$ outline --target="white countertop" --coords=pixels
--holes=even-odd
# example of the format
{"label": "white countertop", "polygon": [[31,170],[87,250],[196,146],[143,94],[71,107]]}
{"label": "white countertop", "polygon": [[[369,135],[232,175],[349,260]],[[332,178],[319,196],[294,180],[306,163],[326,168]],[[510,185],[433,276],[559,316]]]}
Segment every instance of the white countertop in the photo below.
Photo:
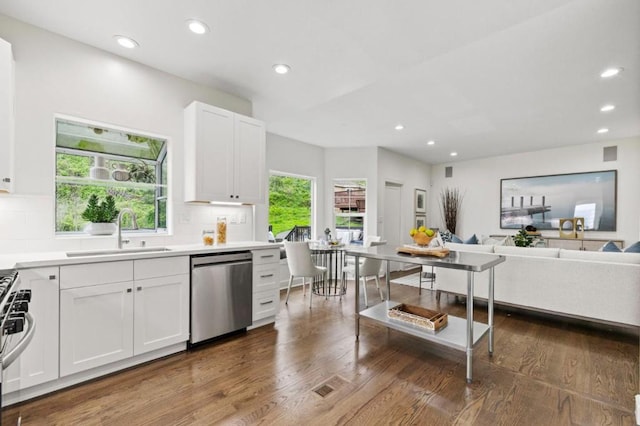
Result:
{"label": "white countertop", "polygon": [[[205,246],[200,244],[164,246],[169,250],[161,251],[134,252],[140,248],[127,248],[119,250],[118,253],[69,257],[66,252],[61,251],[51,252],[39,252],[21,253],[0,255],[0,269],[21,269],[41,267],[80,264],[138,259],[169,257],[243,250],[258,250],[274,248],[278,248],[283,244],[278,244],[255,241],[247,241],[245,242],[236,242],[211,246]],[[87,254],[101,250],[86,250]],[[146,250],[154,247],[145,247]],[[77,253],[82,251],[72,251]]]}

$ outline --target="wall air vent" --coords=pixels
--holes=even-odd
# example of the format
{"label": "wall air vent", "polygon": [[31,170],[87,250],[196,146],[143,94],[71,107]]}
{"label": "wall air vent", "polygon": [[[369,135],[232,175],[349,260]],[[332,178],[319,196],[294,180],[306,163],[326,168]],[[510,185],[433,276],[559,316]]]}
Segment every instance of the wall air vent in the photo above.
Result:
{"label": "wall air vent", "polygon": [[613,161],[617,161],[617,146],[611,146],[607,147],[603,147],[603,160],[604,162]]}
{"label": "wall air vent", "polygon": [[448,166],[446,167],[445,168],[445,178],[451,178],[453,174],[453,168],[452,166]]}

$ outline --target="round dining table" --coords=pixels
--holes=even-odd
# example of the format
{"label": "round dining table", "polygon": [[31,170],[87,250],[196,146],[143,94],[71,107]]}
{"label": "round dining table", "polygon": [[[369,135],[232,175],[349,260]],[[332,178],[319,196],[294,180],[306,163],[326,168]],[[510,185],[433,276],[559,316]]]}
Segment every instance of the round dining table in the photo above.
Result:
{"label": "round dining table", "polygon": [[317,266],[321,266],[327,268],[327,276],[326,280],[321,276],[314,278],[312,288],[314,295],[329,297],[342,296],[346,293],[346,281],[342,282],[342,270],[345,260],[345,251],[348,247],[344,244],[335,245],[318,243],[312,243],[310,246],[313,261]]}

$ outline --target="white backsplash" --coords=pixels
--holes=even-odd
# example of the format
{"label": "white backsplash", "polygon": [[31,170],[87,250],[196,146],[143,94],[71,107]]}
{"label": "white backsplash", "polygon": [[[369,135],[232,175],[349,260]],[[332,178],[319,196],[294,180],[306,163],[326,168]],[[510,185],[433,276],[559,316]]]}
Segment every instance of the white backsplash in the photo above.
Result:
{"label": "white backsplash", "polygon": [[[54,202],[52,197],[44,196],[23,196],[1,194],[0,199],[0,254],[45,251],[62,251],[116,248],[116,236],[94,236],[84,235],[56,236],[54,230]],[[183,203],[175,203],[172,226],[169,234],[125,234],[126,238],[131,240],[128,247],[140,246],[143,240],[147,246],[157,246],[191,244],[200,244],[203,229],[214,229],[218,215],[228,217],[227,240],[231,242],[254,240],[254,208],[250,206],[221,206],[202,204],[195,205]]]}

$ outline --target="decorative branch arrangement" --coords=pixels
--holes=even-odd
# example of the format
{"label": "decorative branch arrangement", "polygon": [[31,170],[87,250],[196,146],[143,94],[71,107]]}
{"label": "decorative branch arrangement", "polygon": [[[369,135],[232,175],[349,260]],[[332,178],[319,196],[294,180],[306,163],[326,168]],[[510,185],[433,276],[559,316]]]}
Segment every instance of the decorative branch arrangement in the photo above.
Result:
{"label": "decorative branch arrangement", "polygon": [[444,188],[440,194],[440,201],[442,218],[448,231],[454,234],[456,233],[457,219],[461,205],[463,196],[457,188]]}

